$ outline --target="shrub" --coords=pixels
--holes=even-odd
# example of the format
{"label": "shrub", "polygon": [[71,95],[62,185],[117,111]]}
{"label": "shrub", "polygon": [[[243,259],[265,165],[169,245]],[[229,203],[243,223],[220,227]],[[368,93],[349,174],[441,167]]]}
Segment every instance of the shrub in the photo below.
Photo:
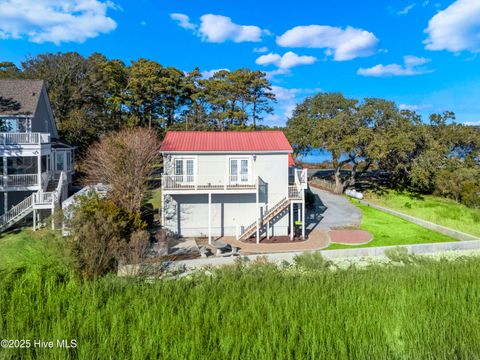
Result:
{"label": "shrub", "polygon": [[130,256],[136,258],[143,254],[142,250],[145,246],[145,235],[137,231],[145,230],[145,225],[136,214],[128,213],[116,206],[112,201],[101,199],[96,193],[92,192],[79,198],[79,202],[72,210],[73,217],[68,221],[71,235],[68,242],[70,251],[74,260],[74,268],[81,276],[89,279],[97,277],[115,269],[119,260],[127,260]]}
{"label": "shrub", "polygon": [[470,207],[480,207],[480,171],[476,168],[453,168],[451,169],[446,169],[439,171],[436,177],[436,193],[445,197],[451,198],[464,204]]}
{"label": "shrub", "polygon": [[320,252],[306,252],[302,254],[294,257],[294,261],[296,265],[309,270],[319,270],[327,268],[330,266],[331,262],[326,260],[321,254]]}

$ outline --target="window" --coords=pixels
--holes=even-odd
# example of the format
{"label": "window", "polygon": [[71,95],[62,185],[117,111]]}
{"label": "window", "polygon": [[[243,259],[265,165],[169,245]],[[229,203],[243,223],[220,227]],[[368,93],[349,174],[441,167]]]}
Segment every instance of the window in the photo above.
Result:
{"label": "window", "polygon": [[72,155],[70,151],[68,151],[66,152],[67,164],[67,171],[71,171],[72,169],[72,158],[71,154]]}
{"label": "window", "polygon": [[2,120],[0,124],[0,130],[3,132],[7,132],[14,133],[19,132],[23,133],[27,132],[31,132],[31,118],[25,117],[14,117],[10,118],[2,119]]}
{"label": "window", "polygon": [[7,160],[8,171],[7,169],[8,174],[37,174],[38,168],[37,157],[9,157]]}
{"label": "window", "polygon": [[230,158],[230,183],[236,184],[241,183],[248,183],[250,179],[249,172],[249,159],[245,158],[246,159],[242,159]]}
{"label": "window", "polygon": [[194,159],[175,159],[175,173],[176,181],[182,182],[185,183],[193,183],[194,181]]}
{"label": "window", "polygon": [[48,159],[46,155],[43,155],[41,158],[41,172],[43,173],[47,172],[48,168],[47,170],[47,163]]}
{"label": "window", "polygon": [[63,171],[64,169],[64,152],[56,152],[56,156],[55,154],[56,160],[56,171]]}

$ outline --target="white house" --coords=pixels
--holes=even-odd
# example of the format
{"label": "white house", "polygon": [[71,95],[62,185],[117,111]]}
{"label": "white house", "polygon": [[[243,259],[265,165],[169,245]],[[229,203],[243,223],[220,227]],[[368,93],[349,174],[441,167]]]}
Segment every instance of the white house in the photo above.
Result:
{"label": "white house", "polygon": [[0,215],[0,232],[5,230],[21,220],[33,215],[33,224],[36,229],[39,220],[49,214],[54,212],[60,201],[66,197],[73,172],[74,148],[59,141],[57,128],[43,80],[0,79]]}
{"label": "white house", "polygon": [[194,237],[207,236],[211,243],[213,237],[232,236],[242,240],[255,236],[258,243],[264,237],[289,235],[293,239],[295,223],[301,223],[302,234],[305,238],[305,226],[304,215],[305,211],[304,190],[306,186],[306,171],[293,169],[292,148],[282,131],[258,131],[254,132],[167,132],[161,148],[164,161],[164,173],[162,179],[162,221],[164,227],[183,237]]}

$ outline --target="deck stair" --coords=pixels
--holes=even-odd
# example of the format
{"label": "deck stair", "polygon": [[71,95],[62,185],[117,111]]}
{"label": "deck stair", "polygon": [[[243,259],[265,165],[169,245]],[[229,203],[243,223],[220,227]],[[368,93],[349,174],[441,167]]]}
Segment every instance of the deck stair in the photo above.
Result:
{"label": "deck stair", "polygon": [[63,193],[65,190],[66,177],[64,172],[62,172],[59,178],[55,180],[51,179],[47,187],[47,190],[52,189],[54,190],[44,192],[42,191],[32,194],[10,209],[0,217],[0,231],[1,233],[22,220],[32,213],[36,209],[52,209],[58,205],[62,198]]}
{"label": "deck stair", "polygon": [[[291,202],[295,200],[301,200],[301,189],[296,186],[290,186],[289,189],[288,196],[282,199],[269,210],[258,221],[259,227],[261,228],[267,225],[268,222],[274,219],[290,206]],[[257,220],[245,228],[244,232],[239,236],[239,240],[243,241],[246,240],[256,233],[257,229]]]}

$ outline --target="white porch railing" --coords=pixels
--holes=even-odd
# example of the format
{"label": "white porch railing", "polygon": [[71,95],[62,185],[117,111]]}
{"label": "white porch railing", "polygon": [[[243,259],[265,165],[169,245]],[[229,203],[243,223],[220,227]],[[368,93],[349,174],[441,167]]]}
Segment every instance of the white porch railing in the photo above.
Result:
{"label": "white porch railing", "polygon": [[296,185],[291,185],[289,186],[288,187],[288,199],[300,199],[302,198],[302,194],[301,193],[302,190],[301,186],[300,188]]}
{"label": "white porch railing", "polygon": [[164,190],[227,190],[250,189],[256,189],[257,183],[257,179],[250,175],[243,176],[241,175],[226,175],[220,178],[216,178],[212,176],[184,175],[162,175],[162,185]]}
{"label": "white porch railing", "polygon": [[3,183],[4,186],[15,187],[31,186],[35,186],[38,185],[38,174],[20,174],[16,175],[8,175],[4,176]]}
{"label": "white porch railing", "polygon": [[308,180],[307,169],[295,169],[294,172],[294,176],[295,184],[300,187],[306,188]]}
{"label": "white porch railing", "polygon": [[10,223],[11,221],[20,216],[28,210],[33,207],[34,195],[35,194],[32,194],[21,202],[13,207],[0,217],[0,227],[2,227]]}
{"label": "white porch railing", "polygon": [[0,133],[0,145],[18,145],[37,144],[50,143],[50,133],[33,133]]}

